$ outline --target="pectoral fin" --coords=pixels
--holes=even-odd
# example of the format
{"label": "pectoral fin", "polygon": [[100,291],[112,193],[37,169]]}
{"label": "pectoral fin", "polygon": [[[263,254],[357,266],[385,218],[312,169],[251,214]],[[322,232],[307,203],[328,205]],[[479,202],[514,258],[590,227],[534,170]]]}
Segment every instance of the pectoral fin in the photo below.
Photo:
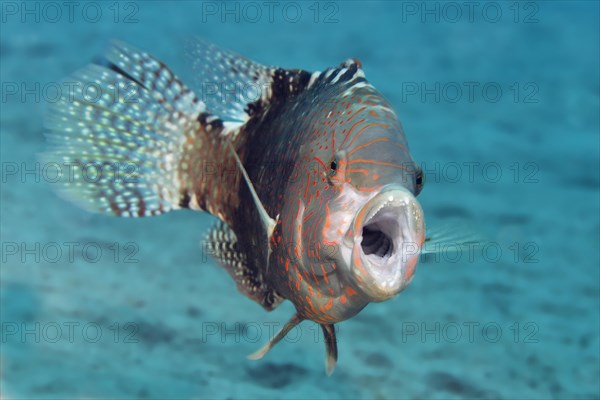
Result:
{"label": "pectoral fin", "polygon": [[230,150],[247,185],[259,214],[262,224],[266,232],[267,240],[267,246],[265,271],[268,271],[270,255],[272,254],[271,241],[275,227],[277,223],[278,215],[275,220],[269,216],[256,191],[253,184],[248,175],[245,168],[230,142],[228,144]]}
{"label": "pectoral fin", "polygon": [[[337,342],[335,330],[335,326],[332,324],[320,324],[323,331],[326,350],[326,361],[325,365],[327,375],[329,376],[333,373],[338,357]],[[257,360],[262,358],[295,327],[304,319],[297,314],[295,314],[273,338],[259,350],[247,356],[248,359]]]}
{"label": "pectoral fin", "polygon": [[270,243],[271,238],[276,224],[276,220],[270,217],[267,212],[264,206],[258,196],[256,192],[253,184],[248,175],[244,166],[238,156],[235,150],[229,141],[228,145],[229,148],[248,187],[253,198],[256,207],[259,213],[262,223],[265,228]]}
{"label": "pectoral fin", "polygon": [[294,315],[284,326],[271,340],[255,353],[250,354],[247,358],[252,360],[256,360],[260,359],[272,348],[287,335],[288,332],[304,320],[298,314],[294,314]]}

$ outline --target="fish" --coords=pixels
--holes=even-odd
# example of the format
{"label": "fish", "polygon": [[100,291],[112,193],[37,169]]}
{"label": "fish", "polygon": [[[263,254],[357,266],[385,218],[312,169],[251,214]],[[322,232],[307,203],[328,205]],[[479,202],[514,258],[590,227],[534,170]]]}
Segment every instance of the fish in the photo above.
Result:
{"label": "fish", "polygon": [[[424,185],[423,171],[411,156],[403,127],[390,102],[366,78],[361,61],[352,58],[318,72],[264,65],[202,39],[191,39],[186,48],[187,61],[194,75],[189,87],[166,64],[150,54],[118,40],[113,42],[103,58],[70,75],[69,81],[92,87],[94,96],[80,92],[49,105],[45,123],[48,146],[44,159],[76,165],[71,178],[60,186],[60,194],[89,211],[123,217],[149,217],[183,209],[207,212],[218,218],[202,246],[231,276],[240,292],[269,312],[288,299],[297,311],[276,335],[248,358],[260,359],[302,321],[309,320],[321,325],[326,349],[325,367],[327,374],[332,374],[338,358],[335,324],[356,316],[368,303],[390,300],[409,285],[413,278],[425,237],[424,212],[417,198]],[[254,97],[241,90],[228,91],[228,96],[212,95],[210,88],[252,87]],[[83,172],[91,164],[103,173],[93,180]],[[125,177],[115,173],[132,166],[136,168]]]}

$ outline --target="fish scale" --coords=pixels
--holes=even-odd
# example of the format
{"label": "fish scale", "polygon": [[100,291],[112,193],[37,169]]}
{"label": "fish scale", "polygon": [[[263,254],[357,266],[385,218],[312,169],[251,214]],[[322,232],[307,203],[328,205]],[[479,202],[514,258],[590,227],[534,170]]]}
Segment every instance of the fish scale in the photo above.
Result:
{"label": "fish scale", "polygon": [[[197,38],[187,43],[188,60],[196,78],[188,88],[164,63],[147,53],[116,41],[100,65],[90,65],[72,76],[79,82],[94,81],[101,90],[99,103],[82,96],[70,102],[66,98],[51,106],[46,122],[49,145],[46,160],[100,164],[108,168],[131,162],[136,168],[132,182],[104,179],[91,182],[80,174],[61,188],[67,197],[93,211],[121,216],[151,216],[180,208],[207,211],[220,220],[208,234],[204,250],[211,254],[235,281],[240,292],[270,311],[286,299],[292,302],[297,312],[272,339],[250,358],[261,358],[296,325],[307,319],[320,323],[325,339],[327,373],[332,372],[338,357],[334,324],[354,316],[370,302],[388,300],[409,284],[419,254],[405,255],[402,249],[407,240],[420,250],[424,237],[424,218],[416,197],[422,186],[421,172],[411,158],[402,128],[388,101],[367,81],[360,62],[354,58],[320,72],[265,66]],[[211,97],[208,83],[222,87],[253,84],[259,92],[250,100],[239,93],[225,98]],[[138,101],[127,103],[113,93],[118,86],[133,90]]]}

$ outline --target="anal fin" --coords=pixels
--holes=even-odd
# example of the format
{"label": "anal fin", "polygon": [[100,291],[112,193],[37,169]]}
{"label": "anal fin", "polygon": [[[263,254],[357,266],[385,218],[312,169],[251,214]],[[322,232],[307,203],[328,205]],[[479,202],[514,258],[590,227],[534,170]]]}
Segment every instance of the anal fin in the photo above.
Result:
{"label": "anal fin", "polygon": [[326,350],[326,373],[330,376],[333,372],[338,358],[337,341],[335,330],[335,326],[332,324],[320,324],[324,335]]}

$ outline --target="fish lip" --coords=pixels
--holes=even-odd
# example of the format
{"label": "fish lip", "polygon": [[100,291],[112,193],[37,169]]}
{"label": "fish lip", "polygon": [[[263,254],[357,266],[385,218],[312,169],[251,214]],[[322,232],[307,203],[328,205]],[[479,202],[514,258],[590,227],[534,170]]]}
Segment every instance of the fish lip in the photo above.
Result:
{"label": "fish lip", "polygon": [[[383,188],[365,203],[356,215],[347,236],[347,245],[352,245],[351,271],[358,289],[372,301],[382,301],[394,296],[407,286],[410,282],[417,262],[424,239],[425,228],[422,208],[412,193],[402,186],[393,185]],[[375,244],[366,245],[366,235],[370,235],[367,239],[373,242],[369,227],[373,227],[376,232]]]}

